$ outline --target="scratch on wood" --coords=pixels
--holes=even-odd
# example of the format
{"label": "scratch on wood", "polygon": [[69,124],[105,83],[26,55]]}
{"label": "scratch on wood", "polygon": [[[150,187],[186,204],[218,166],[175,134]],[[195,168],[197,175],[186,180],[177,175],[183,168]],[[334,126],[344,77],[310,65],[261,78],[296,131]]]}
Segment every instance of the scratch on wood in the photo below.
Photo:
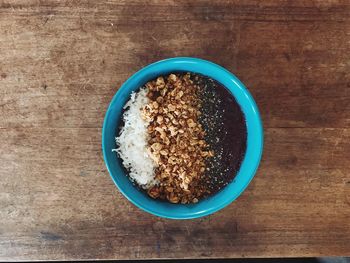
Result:
{"label": "scratch on wood", "polygon": [[190,235],[190,233],[188,225],[185,225],[186,232],[189,237]]}
{"label": "scratch on wood", "polygon": [[55,15],[51,14],[47,16],[44,20],[44,25],[46,25],[46,24],[50,19],[51,21],[51,18]]}
{"label": "scratch on wood", "polygon": [[158,256],[160,256],[160,252],[161,246],[159,239],[157,239],[156,246],[156,251]]}
{"label": "scratch on wood", "polygon": [[[331,161],[335,160],[334,159],[334,154],[337,149],[339,144],[343,141],[345,134],[346,130],[345,129],[341,129],[340,132],[340,134],[338,138],[336,139],[335,140],[334,146],[331,151],[330,158]],[[328,160],[327,163],[328,165]]]}

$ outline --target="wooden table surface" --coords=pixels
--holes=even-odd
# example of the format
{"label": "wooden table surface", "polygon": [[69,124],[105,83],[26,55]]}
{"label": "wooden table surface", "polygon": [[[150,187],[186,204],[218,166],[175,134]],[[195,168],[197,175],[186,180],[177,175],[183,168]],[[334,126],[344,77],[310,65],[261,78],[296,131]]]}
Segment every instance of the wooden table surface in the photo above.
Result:
{"label": "wooden table surface", "polygon": [[[93,259],[258,257],[350,255],[350,1],[283,1],[191,1],[74,1],[0,0],[0,260]],[[258,173],[245,192],[233,203],[216,214],[197,220],[177,221],[158,218],[141,211],[128,202],[115,187],[105,167],[101,151],[101,129],[106,108],[118,88],[129,76],[142,67],[157,60],[176,56],[192,56],[211,60],[234,72],[247,86],[256,100],[262,115],[265,133],[265,145],[263,157]]]}

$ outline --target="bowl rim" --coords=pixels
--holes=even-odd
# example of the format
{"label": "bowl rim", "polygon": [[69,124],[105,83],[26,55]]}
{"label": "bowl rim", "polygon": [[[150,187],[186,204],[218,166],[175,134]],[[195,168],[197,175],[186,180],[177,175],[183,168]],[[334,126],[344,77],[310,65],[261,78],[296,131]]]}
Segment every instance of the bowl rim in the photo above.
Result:
{"label": "bowl rim", "polygon": [[[223,67],[210,61],[193,57],[173,57],[154,62],[142,68],[130,76],[120,87],[114,95],[108,106],[103,122],[102,133],[102,149],[104,161],[110,176],[112,180],[124,197],[137,207],[146,212],[160,217],[172,219],[191,219],[206,216],[214,213],[222,209],[227,206],[239,197],[249,184],[254,177],[260,164],[263,152],[264,138],[263,126],[261,116],[255,101],[253,97],[243,83],[232,73]],[[106,139],[105,133],[108,120],[108,116],[111,110],[111,107],[117,99],[120,92],[128,86],[128,85],[134,78],[145,73],[153,67],[159,67],[169,63],[197,63],[209,66],[214,67],[220,71],[237,86],[241,89],[249,101],[249,103],[255,113],[255,120],[258,126],[258,130],[254,132],[258,133],[258,152],[255,156],[255,161],[248,180],[247,179],[241,189],[224,201],[220,203],[213,208],[202,211],[184,215],[175,215],[166,213],[166,211],[158,211],[149,209],[142,205],[142,203],[135,200],[131,197],[121,188],[116,180],[108,162],[107,154],[105,145]],[[226,87],[234,97],[229,87]],[[218,81],[215,77],[209,76],[211,78]],[[238,174],[241,169],[242,165],[237,173]],[[246,157],[245,155],[242,164]],[[174,71],[178,71],[175,68]],[[202,74],[199,71],[198,74]]]}

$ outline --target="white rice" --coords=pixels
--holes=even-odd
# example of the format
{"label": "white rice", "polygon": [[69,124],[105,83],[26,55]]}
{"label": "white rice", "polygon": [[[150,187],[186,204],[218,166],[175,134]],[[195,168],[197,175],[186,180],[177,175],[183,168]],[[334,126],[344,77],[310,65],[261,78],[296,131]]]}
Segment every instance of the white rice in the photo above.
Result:
{"label": "white rice", "polygon": [[147,128],[149,124],[149,121],[143,119],[141,115],[141,111],[144,106],[148,104],[149,100],[146,96],[147,92],[146,88],[141,88],[137,93],[133,92],[130,99],[124,107],[125,111],[123,115],[124,125],[122,128],[118,137],[116,137],[117,149],[112,150],[117,152],[120,157],[125,168],[129,169],[129,176],[140,186],[145,189],[147,189],[155,185],[157,182],[154,177],[156,165],[152,159],[151,154],[148,150],[148,145],[147,141],[148,137]]}

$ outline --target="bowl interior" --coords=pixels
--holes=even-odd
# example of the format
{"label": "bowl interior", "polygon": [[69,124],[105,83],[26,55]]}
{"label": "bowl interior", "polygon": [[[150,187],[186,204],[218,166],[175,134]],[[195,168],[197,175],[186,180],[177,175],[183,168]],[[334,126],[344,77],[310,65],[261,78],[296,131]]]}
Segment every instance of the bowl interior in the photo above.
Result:
{"label": "bowl interior", "polygon": [[[237,198],[247,186],[253,177],[259,164],[261,157],[263,145],[263,131],[258,109],[251,95],[240,81],[231,73],[222,67],[208,61],[194,58],[174,58],[156,62],[142,69],[129,78],[121,87],[113,98],[110,104],[105,117],[102,134],[102,147],[105,161],[109,172],[114,182],[125,197],[138,207],[148,212],[158,216],[177,219],[186,219],[204,216],[212,213],[224,207]],[[123,107],[129,98],[131,92],[138,89],[148,81],[161,75],[165,75],[177,71],[181,71],[198,73],[209,77],[219,82],[229,90],[236,99],[242,110],[246,119],[247,131],[247,148],[245,156],[238,173],[232,182],[216,194],[201,201],[196,204],[190,204],[186,205],[170,203],[153,199],[137,189],[129,180],[116,153],[111,150],[116,148],[115,138]]]}

